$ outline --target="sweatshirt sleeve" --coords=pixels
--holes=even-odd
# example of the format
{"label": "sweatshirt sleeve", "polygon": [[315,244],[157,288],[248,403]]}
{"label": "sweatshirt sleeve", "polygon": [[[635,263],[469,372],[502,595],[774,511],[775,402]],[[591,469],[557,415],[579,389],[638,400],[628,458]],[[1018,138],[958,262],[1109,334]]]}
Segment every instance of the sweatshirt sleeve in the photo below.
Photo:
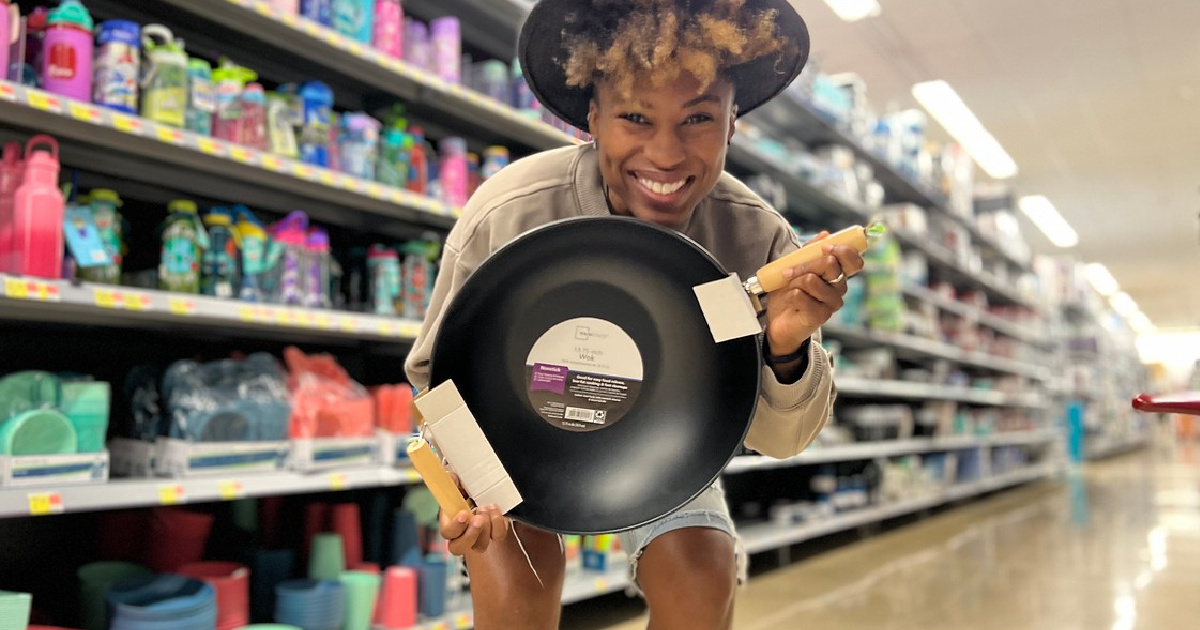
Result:
{"label": "sweatshirt sleeve", "polygon": [[[830,420],[836,396],[831,360],[822,345],[822,335],[819,329],[812,337],[809,346],[808,366],[804,374],[797,382],[789,384],[780,383],[771,367],[764,364],[761,369],[759,402],[745,441],[747,447],[769,457],[784,459],[800,454],[812,443]],[[777,234],[772,249],[773,260],[799,247],[790,229],[785,224],[786,233]]]}
{"label": "sweatshirt sleeve", "polygon": [[405,362],[405,369],[409,383],[419,391],[429,387],[430,375],[431,355],[443,313],[449,305],[453,297],[464,284],[472,271],[464,265],[462,254],[451,243],[449,238],[443,249],[442,258],[420,334],[414,343]]}

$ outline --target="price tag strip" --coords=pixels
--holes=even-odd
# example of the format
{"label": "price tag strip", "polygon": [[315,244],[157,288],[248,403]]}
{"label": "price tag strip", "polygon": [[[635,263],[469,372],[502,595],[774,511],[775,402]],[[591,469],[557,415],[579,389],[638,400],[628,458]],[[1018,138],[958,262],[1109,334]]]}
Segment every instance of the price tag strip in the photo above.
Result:
{"label": "price tag strip", "polygon": [[64,509],[61,495],[56,492],[51,493],[32,493],[28,495],[29,514],[35,516],[63,513]]}

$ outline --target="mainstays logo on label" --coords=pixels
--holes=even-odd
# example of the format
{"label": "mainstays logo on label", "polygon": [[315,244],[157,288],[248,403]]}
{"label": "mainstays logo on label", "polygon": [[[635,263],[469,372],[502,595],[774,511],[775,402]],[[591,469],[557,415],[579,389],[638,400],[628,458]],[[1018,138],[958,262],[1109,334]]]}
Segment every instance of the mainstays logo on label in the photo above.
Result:
{"label": "mainstays logo on label", "polygon": [[594,331],[590,326],[577,326],[575,330],[575,337],[576,339],[585,341],[594,339],[599,340],[605,340],[609,338],[609,334],[602,332]]}

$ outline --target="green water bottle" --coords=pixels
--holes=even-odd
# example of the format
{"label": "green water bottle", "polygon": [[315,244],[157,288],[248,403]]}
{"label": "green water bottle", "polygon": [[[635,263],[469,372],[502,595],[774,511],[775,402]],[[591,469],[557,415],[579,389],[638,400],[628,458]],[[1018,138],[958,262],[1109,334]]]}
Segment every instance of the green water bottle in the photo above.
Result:
{"label": "green water bottle", "polygon": [[183,293],[196,294],[200,292],[200,268],[204,251],[208,248],[207,234],[200,220],[196,203],[189,200],[173,200],[168,205],[169,214],[163,226],[161,257],[159,269],[159,286],[161,290]]}
{"label": "green water bottle", "polygon": [[88,201],[95,226],[111,263],[88,267],[82,266],[77,267],[77,277],[83,281],[112,285],[120,284],[123,251],[122,238],[122,219],[119,210],[123,202],[116,191],[108,189],[93,189],[88,196]]}

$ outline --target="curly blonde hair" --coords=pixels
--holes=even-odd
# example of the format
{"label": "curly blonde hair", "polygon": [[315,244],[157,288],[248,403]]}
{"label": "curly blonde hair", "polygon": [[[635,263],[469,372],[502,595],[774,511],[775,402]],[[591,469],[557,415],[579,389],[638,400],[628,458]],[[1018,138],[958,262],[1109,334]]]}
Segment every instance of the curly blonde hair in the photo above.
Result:
{"label": "curly blonde hair", "polygon": [[746,0],[641,0],[592,0],[589,12],[569,16],[563,35],[569,54],[563,64],[568,86],[586,89],[601,79],[611,79],[622,94],[630,94],[635,87],[646,82],[655,87],[672,82],[685,73],[693,75],[705,89],[731,68],[772,55],[797,44],[777,33],[776,10],[750,11],[745,8]]}

